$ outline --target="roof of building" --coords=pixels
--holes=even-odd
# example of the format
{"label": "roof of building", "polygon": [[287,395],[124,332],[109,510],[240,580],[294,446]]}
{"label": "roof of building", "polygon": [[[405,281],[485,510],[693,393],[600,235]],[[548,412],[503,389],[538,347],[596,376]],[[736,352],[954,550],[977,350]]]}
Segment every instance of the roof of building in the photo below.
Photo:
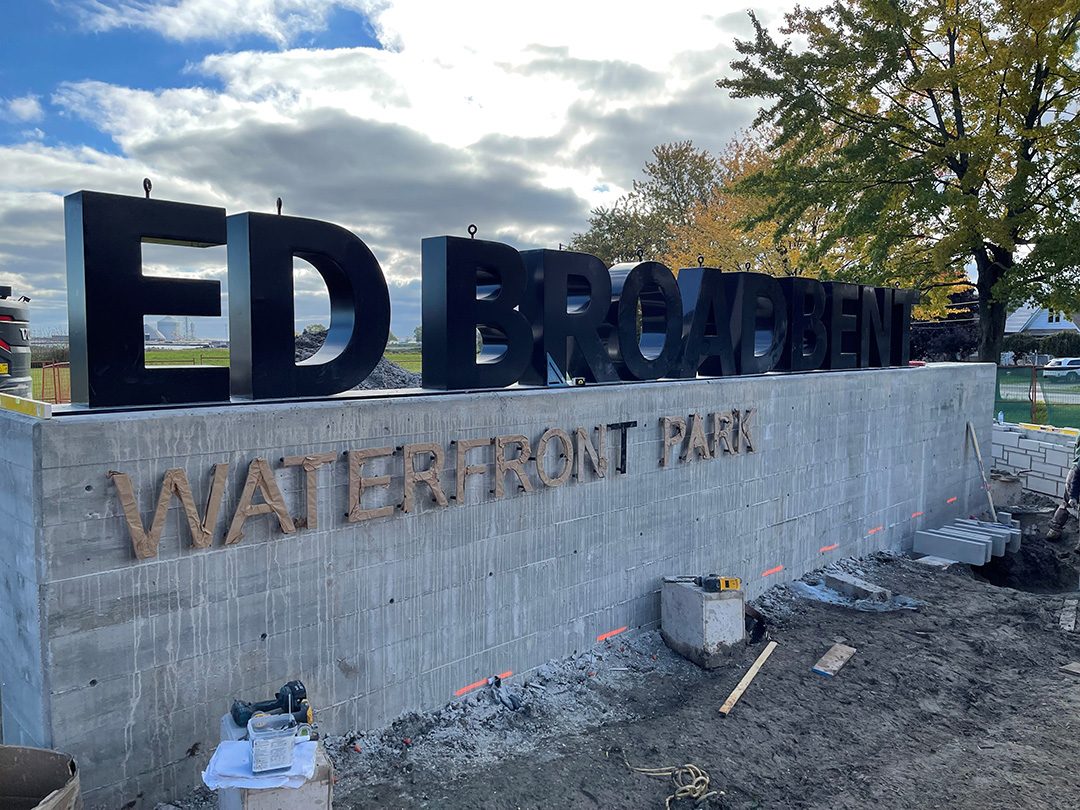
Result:
{"label": "roof of building", "polygon": [[1004,330],[1006,334],[1010,334],[1020,332],[1027,326],[1038,312],[1038,308],[1030,306],[1022,306],[1011,312],[1007,317]]}
{"label": "roof of building", "polygon": [[1061,313],[1056,310],[1052,312],[1043,307],[1037,307],[1026,305],[1016,309],[1007,316],[1005,327],[1005,334],[1011,334],[1026,332],[1036,335],[1048,335],[1063,332],[1075,332],[1080,330],[1077,325],[1067,313]]}

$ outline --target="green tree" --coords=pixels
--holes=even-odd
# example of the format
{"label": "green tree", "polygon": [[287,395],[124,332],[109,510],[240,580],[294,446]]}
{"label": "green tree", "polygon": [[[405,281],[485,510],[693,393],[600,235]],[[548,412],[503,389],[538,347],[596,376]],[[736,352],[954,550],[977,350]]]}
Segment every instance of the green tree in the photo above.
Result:
{"label": "green tree", "polygon": [[674,228],[687,225],[692,221],[695,209],[708,203],[719,183],[721,169],[715,158],[705,150],[699,150],[688,140],[654,147],[651,160],[646,162],[643,169],[644,179],[634,181],[632,190],[610,207],[598,207],[591,212],[587,230],[583,233],[575,233],[570,240],[571,249],[596,255],[608,264],[636,259],[639,254],[645,259],[658,259],[669,251]]}
{"label": "green tree", "polygon": [[418,343],[422,343],[422,326],[416,326],[413,333],[413,338],[414,342]]}
{"label": "green tree", "polygon": [[1057,357],[1075,357],[1080,356],[1080,333],[1074,332],[1060,332],[1043,338],[1039,347],[1040,352]]}
{"label": "green tree", "polygon": [[827,211],[826,235],[802,257],[808,262],[840,240],[858,255],[848,272],[879,284],[903,277],[926,279],[922,287],[967,285],[965,269],[975,270],[978,298],[980,359],[998,359],[1008,307],[1031,298],[1065,312],[1080,309],[1080,263],[1074,246],[1080,238],[1080,217],[1075,199],[1080,171],[1075,113],[1080,97],[1077,56],[1080,9],[1076,0],[837,0],[821,10],[798,8],[788,15],[781,33],[796,40],[777,41],[751,13],[755,38],[735,43],[743,58],[732,63],[733,75],[716,83],[736,97],[763,99],[756,124],[773,126],[775,162],[746,180],[747,187],[770,200],[760,217],[786,226],[813,208]]}

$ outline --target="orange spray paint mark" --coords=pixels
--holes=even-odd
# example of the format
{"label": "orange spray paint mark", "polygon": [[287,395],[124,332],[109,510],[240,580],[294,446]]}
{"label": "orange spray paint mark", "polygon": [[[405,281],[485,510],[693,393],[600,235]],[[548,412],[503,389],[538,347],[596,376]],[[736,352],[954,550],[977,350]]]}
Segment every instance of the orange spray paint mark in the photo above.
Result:
{"label": "orange spray paint mark", "polygon": [[879,532],[884,529],[884,525],[880,525],[873,528],[868,532],[868,536]]}
{"label": "orange spray paint mark", "polygon": [[[479,681],[475,682],[455,691],[455,696],[460,696],[488,684],[488,679],[484,679]],[[497,678],[505,680],[513,675],[513,671],[508,671],[498,675]]]}
{"label": "orange spray paint mark", "polygon": [[486,685],[488,679],[483,679],[455,691],[455,696],[460,696],[465,694],[468,692]]}
{"label": "orange spray paint mark", "polygon": [[825,553],[833,550],[837,548],[839,544],[835,543],[833,544],[824,546],[819,549],[820,553]]}
{"label": "orange spray paint mark", "polygon": [[916,511],[911,514],[911,518],[915,518],[920,517],[924,515],[924,512],[920,511]]}
{"label": "orange spray paint mark", "polygon": [[597,642],[602,642],[623,632],[627,630],[627,626],[624,626],[617,629],[603,633],[597,636]]}
{"label": "orange spray paint mark", "polygon": [[954,496],[946,500],[946,504],[951,504],[957,501],[959,499],[955,496]]}
{"label": "orange spray paint mark", "polygon": [[783,570],[783,565],[779,565],[775,567],[763,572],[762,576],[765,577],[779,572]]}

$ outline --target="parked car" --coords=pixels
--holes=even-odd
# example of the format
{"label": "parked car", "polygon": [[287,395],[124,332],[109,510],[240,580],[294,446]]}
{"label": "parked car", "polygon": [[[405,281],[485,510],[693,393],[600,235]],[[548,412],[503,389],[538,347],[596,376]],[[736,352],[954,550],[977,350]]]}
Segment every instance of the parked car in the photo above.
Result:
{"label": "parked car", "polygon": [[1042,371],[1044,379],[1052,380],[1060,382],[1064,381],[1069,382],[1080,382],[1080,357],[1065,357],[1052,359]]}

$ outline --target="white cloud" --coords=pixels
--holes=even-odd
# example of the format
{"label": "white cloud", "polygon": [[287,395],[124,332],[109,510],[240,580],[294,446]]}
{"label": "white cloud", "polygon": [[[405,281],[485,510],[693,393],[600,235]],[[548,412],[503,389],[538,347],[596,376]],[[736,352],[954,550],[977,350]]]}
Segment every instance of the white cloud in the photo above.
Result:
{"label": "white cloud", "polygon": [[[734,55],[732,32],[745,16],[734,1],[669,4],[660,15],[653,6],[556,0],[537,6],[479,0],[446,3],[395,1],[235,0],[95,0],[80,7],[99,28],[133,25],[153,28],[174,39],[259,33],[282,45],[296,32],[324,25],[331,5],[363,9],[384,48],[294,49],[215,54],[188,68],[183,87],[149,91],[89,80],[58,86],[50,101],[62,113],[86,119],[114,140],[121,154],[32,143],[0,148],[0,268],[17,268],[45,301],[63,301],[61,194],[82,188],[139,195],[144,175],[154,180],[154,196],[224,206],[231,212],[272,209],[276,196],[284,198],[285,213],[326,219],[350,228],[371,245],[396,293],[393,330],[406,335],[417,321],[420,239],[442,233],[462,233],[474,221],[484,237],[525,247],[554,246],[585,226],[589,208],[610,202],[629,187],[654,144],[687,138],[714,152],[753,117],[753,104],[732,101],[713,85]],[[33,202],[20,222],[37,241],[13,250],[30,237],[11,233],[12,214],[24,198]],[[299,310],[314,296],[299,296]]]}
{"label": "white cloud", "polygon": [[87,29],[98,32],[124,28],[142,28],[152,30],[169,39],[180,41],[200,40],[227,41],[246,35],[262,36],[280,46],[287,45],[301,35],[325,30],[330,13],[335,7],[358,8],[360,3],[349,0],[78,0],[74,8]]}
{"label": "white cloud", "polygon": [[3,101],[3,106],[6,110],[6,117],[19,122],[28,123],[38,123],[44,116],[44,112],[38,96],[32,94]]}

